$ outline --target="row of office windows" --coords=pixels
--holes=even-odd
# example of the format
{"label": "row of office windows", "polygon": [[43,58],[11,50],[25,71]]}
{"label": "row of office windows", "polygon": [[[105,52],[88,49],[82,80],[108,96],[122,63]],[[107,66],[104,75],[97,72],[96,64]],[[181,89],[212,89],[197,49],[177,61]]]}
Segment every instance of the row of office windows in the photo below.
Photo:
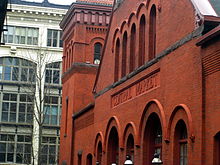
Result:
{"label": "row of office windows", "polygon": [[[134,22],[131,26],[131,31],[129,32],[125,31],[123,34],[122,39],[118,38],[116,38],[115,43],[115,74],[114,78],[115,82],[126,75],[128,73],[133,71],[138,67],[142,66],[145,62],[147,59],[149,61],[155,58],[156,52],[156,7],[157,6],[153,5],[150,12],[149,23],[149,30],[145,29],[147,28],[146,23],[146,18],[144,14],[140,17],[139,27],[138,32],[139,30],[139,40],[137,41],[137,27],[135,23]],[[148,38],[148,51],[147,53],[146,50],[146,31],[149,31]],[[138,42],[138,55],[135,54],[137,48],[136,46]],[[146,52],[148,55],[148,59],[145,58]],[[130,34],[130,43],[128,43],[128,40]],[[130,57],[128,57],[128,54],[130,54]],[[121,58],[121,60],[118,59]],[[121,61],[121,63],[118,62]],[[129,65],[126,64],[128,63]]]}
{"label": "row of office windows", "polygon": [[[0,115],[1,116],[0,121],[2,122],[23,123],[32,124],[33,120],[34,100],[34,96],[30,94],[26,94],[8,93],[4,93],[0,94],[0,99],[2,103],[0,105],[1,112]],[[56,125],[56,126],[60,124],[61,106],[61,97],[59,96],[45,96],[44,107],[44,124],[47,125]]]}
{"label": "row of office windows", "polygon": [[[3,133],[1,134],[0,135],[0,163],[14,163],[25,164],[29,164],[31,163],[32,149],[31,143],[32,139],[31,135],[27,135],[9,134]],[[59,137],[53,137],[43,136],[42,139],[41,151],[41,155],[42,165],[54,165],[58,164],[59,143]]]}
{"label": "row of office windows", "polygon": [[[38,45],[39,41],[39,29],[37,28],[26,27],[12,26],[7,26],[7,31],[4,31],[3,36],[3,42],[6,43],[24,44],[29,45]],[[52,47],[62,47],[62,43],[61,36],[62,38],[62,33],[60,30],[48,29],[47,32],[47,46]]]}
{"label": "row of office windows", "polygon": [[[34,63],[27,60],[18,58],[10,57],[2,57],[4,58],[0,58],[0,81],[14,81],[27,82],[31,83],[35,82],[36,70],[37,65]],[[61,84],[61,63],[59,62],[54,62],[56,63],[47,64],[46,67],[45,83],[48,84],[52,84],[56,85]]]}

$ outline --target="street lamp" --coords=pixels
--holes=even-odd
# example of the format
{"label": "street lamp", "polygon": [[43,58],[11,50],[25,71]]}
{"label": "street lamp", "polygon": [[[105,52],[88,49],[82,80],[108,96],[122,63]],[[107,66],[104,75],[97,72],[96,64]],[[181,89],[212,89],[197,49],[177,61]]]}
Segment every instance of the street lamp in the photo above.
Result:
{"label": "street lamp", "polygon": [[152,164],[154,165],[158,165],[163,164],[162,160],[160,158],[160,154],[156,152],[155,151],[154,157],[152,161]]}
{"label": "street lamp", "polygon": [[127,154],[126,159],[124,163],[124,165],[133,165],[133,163],[130,156],[128,155]]}

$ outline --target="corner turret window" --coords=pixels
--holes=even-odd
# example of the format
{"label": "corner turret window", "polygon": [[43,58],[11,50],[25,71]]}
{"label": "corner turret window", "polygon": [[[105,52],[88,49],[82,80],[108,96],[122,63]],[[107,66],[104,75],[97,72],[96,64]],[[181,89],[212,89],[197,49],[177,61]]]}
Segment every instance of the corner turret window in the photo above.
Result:
{"label": "corner turret window", "polygon": [[96,43],[94,46],[94,64],[100,64],[101,56],[102,48],[102,44],[100,43]]}

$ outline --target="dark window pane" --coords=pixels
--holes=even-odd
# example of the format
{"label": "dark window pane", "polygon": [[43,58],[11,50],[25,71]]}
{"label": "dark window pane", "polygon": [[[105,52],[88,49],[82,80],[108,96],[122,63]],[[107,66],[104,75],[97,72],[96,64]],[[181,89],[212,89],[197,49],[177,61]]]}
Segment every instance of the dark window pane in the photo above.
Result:
{"label": "dark window pane", "polygon": [[19,106],[19,112],[25,112],[26,106],[26,104],[22,103],[20,103]]}
{"label": "dark window pane", "polygon": [[7,141],[7,135],[2,134],[1,137],[0,141],[1,140],[2,141]]}
{"label": "dark window pane", "polygon": [[16,156],[16,163],[22,163],[23,158],[22,153],[17,153]]}
{"label": "dark window pane", "polygon": [[9,103],[5,102],[3,102],[2,107],[2,111],[5,112],[9,111]]}
{"label": "dark window pane", "polygon": [[8,153],[7,156],[7,161],[12,162],[14,161],[14,154],[12,153]]}
{"label": "dark window pane", "polygon": [[15,136],[13,135],[8,135],[8,141],[14,141]]}
{"label": "dark window pane", "polygon": [[16,122],[16,113],[10,113],[10,122]]}
{"label": "dark window pane", "polygon": [[33,115],[31,114],[27,114],[27,123],[32,123],[33,119]]}
{"label": "dark window pane", "polygon": [[17,103],[11,103],[10,110],[10,112],[16,112]]}
{"label": "dark window pane", "polygon": [[20,97],[20,101],[22,102],[26,102],[26,95],[25,94],[21,94]]}
{"label": "dark window pane", "polygon": [[56,146],[54,145],[50,145],[49,148],[49,152],[50,156],[51,154],[55,154],[56,152]]}
{"label": "dark window pane", "polygon": [[19,68],[15,67],[14,67],[12,71],[12,80],[14,81],[18,81],[19,77]]}
{"label": "dark window pane", "polygon": [[52,104],[58,104],[58,97],[52,97]]}
{"label": "dark window pane", "polygon": [[[25,142],[31,142],[32,138],[31,140],[31,136],[25,136]],[[31,147],[31,146],[30,145],[30,147]]]}
{"label": "dark window pane", "polygon": [[27,81],[27,79],[28,69],[26,68],[22,68],[21,71],[21,81]]}
{"label": "dark window pane", "polygon": [[[24,142],[24,135],[18,135],[18,142]],[[20,146],[22,145],[18,144],[20,148]],[[22,147],[21,146],[21,148],[22,148]]]}
{"label": "dark window pane", "polygon": [[3,122],[7,122],[8,120],[8,113],[6,112],[7,113],[3,112],[2,115],[2,120]]}
{"label": "dark window pane", "polygon": [[56,137],[50,137],[49,140],[50,143],[52,144],[56,144]]}
{"label": "dark window pane", "polygon": [[8,94],[4,94],[3,96],[3,100],[9,100],[9,96],[11,95]]}
{"label": "dark window pane", "polygon": [[19,116],[18,121],[21,122],[25,122],[25,114],[23,113],[19,113]]}
{"label": "dark window pane", "polygon": [[45,82],[47,83],[51,83],[52,70],[46,70]]}
{"label": "dark window pane", "polygon": [[59,84],[60,71],[58,71],[54,70],[53,73],[53,83],[58,84]]}
{"label": "dark window pane", "polygon": [[55,164],[55,155],[50,155],[49,158],[49,163],[51,164]]}
{"label": "dark window pane", "polygon": [[22,66],[28,66],[29,64],[29,62],[27,60],[23,59],[22,62]]}
{"label": "dark window pane", "polygon": [[6,154],[4,153],[0,153],[0,162],[5,162],[6,156]]}
{"label": "dark window pane", "polygon": [[17,101],[17,94],[11,94],[11,101]]}
{"label": "dark window pane", "polygon": [[5,152],[6,152],[6,143],[0,143],[0,153]]}

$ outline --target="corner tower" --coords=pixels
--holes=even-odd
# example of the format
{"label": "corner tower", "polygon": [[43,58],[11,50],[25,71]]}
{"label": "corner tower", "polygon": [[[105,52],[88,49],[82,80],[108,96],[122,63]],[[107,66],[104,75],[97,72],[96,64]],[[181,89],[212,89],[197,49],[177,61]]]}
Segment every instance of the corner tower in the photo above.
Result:
{"label": "corner tower", "polygon": [[[61,141],[60,150],[62,151],[60,155],[60,164],[73,164],[74,130],[74,126],[72,118],[73,115],[80,111],[85,107],[93,107],[94,98],[92,93],[92,89],[94,84],[95,77],[98,69],[101,58],[101,54],[107,30],[108,25],[110,21],[110,17],[113,1],[105,0],[78,0],[72,4],[66,15],[60,24],[63,31],[64,52],[63,55],[63,75],[62,79],[63,85],[63,95],[61,129]],[[87,119],[92,121],[92,119],[95,116],[89,115],[91,116]]]}

